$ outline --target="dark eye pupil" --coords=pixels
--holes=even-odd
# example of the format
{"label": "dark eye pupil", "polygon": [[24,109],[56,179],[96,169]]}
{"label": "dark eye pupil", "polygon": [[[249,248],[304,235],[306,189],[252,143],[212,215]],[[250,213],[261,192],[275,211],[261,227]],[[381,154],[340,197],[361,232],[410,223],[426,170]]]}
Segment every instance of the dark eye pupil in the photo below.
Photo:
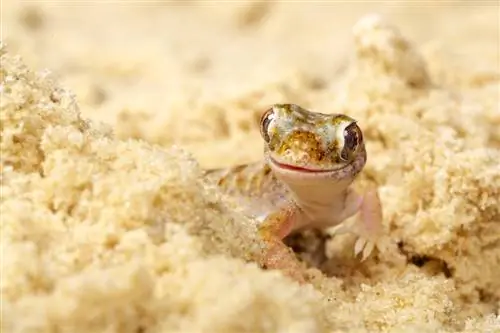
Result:
{"label": "dark eye pupil", "polygon": [[344,133],[344,139],[345,141],[343,146],[349,150],[354,150],[358,144],[358,139],[357,132],[350,126],[348,127],[347,127]]}
{"label": "dark eye pupil", "polygon": [[353,124],[349,126],[344,130],[344,146],[341,153],[341,158],[347,161],[359,144],[359,140],[360,140],[357,129],[356,128],[357,124]]}

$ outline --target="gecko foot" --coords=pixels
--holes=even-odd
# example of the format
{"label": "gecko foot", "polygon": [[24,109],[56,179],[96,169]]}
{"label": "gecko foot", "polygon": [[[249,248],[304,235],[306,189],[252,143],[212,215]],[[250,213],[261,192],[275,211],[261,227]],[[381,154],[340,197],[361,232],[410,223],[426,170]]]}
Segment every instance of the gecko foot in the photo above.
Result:
{"label": "gecko foot", "polygon": [[361,262],[368,258],[375,248],[382,250],[385,248],[385,240],[382,236],[382,220],[383,218],[382,207],[377,190],[371,190],[359,197],[359,215],[350,223],[345,225],[345,223],[333,228],[333,233],[338,233],[352,232],[358,237],[354,246],[354,255],[357,256],[361,254]]}

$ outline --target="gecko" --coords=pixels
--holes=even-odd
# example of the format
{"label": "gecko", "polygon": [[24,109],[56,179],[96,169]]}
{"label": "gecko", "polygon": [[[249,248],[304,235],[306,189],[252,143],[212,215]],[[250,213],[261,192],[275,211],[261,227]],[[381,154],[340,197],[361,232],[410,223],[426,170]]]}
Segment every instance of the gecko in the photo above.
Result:
{"label": "gecko", "polygon": [[[220,189],[229,194],[246,196],[253,199],[255,216],[261,218],[257,228],[258,235],[265,245],[260,264],[268,269],[281,270],[284,274],[301,283],[305,283],[305,276],[299,261],[291,250],[282,240],[289,235],[310,228],[322,229],[330,227],[333,234],[352,232],[357,236],[354,248],[354,256],[362,255],[362,260],[366,259],[376,247],[382,230],[382,206],[376,189],[369,190],[362,194],[358,194],[351,185],[368,161],[362,132],[356,120],[344,114],[327,114],[311,111],[294,104],[274,104],[262,114],[259,126],[264,148],[264,159],[259,162],[237,165],[229,168],[205,170],[205,175],[215,181]],[[345,220],[357,214],[351,223],[347,224]]]}

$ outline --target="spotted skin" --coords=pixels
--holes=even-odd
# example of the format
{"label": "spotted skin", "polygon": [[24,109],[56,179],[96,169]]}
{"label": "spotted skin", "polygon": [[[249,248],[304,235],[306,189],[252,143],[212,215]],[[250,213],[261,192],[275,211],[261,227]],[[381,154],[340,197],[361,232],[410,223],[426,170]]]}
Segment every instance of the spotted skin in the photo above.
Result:
{"label": "spotted skin", "polygon": [[[266,245],[264,253],[260,261],[261,265],[273,269],[278,269],[290,277],[302,283],[306,278],[301,265],[291,250],[281,241],[290,234],[308,228],[321,229],[331,227],[334,233],[352,232],[358,236],[353,250],[356,256],[361,253],[364,261],[378,244],[381,233],[382,213],[380,201],[376,190],[369,191],[363,195],[358,195],[350,185],[365,166],[367,158],[362,132],[354,118],[340,114],[324,114],[310,111],[293,104],[276,104],[263,113],[260,124],[260,130],[264,145],[264,162],[236,166],[232,168],[206,171],[206,175],[216,182],[222,190],[229,194],[238,195],[266,203],[265,208],[254,214],[262,219],[258,229],[258,234]],[[354,222],[347,224],[343,221],[356,214],[358,215]]]}

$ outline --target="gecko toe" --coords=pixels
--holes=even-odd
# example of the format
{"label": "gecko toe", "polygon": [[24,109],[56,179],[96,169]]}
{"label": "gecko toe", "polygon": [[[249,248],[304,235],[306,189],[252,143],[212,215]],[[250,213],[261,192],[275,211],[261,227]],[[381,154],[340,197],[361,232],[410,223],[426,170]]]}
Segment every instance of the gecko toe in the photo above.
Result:
{"label": "gecko toe", "polygon": [[376,246],[375,242],[368,240],[364,238],[358,238],[356,242],[354,247],[354,251],[355,257],[356,257],[361,254],[361,262],[365,261],[372,253]]}
{"label": "gecko toe", "polygon": [[366,244],[364,249],[363,250],[362,258],[361,261],[363,261],[367,259],[373,251],[375,247],[375,243],[373,242],[369,242],[369,240]]}
{"label": "gecko toe", "polygon": [[354,253],[356,257],[362,252],[365,247],[367,243],[366,239],[362,238],[358,238],[356,241],[354,248]]}

